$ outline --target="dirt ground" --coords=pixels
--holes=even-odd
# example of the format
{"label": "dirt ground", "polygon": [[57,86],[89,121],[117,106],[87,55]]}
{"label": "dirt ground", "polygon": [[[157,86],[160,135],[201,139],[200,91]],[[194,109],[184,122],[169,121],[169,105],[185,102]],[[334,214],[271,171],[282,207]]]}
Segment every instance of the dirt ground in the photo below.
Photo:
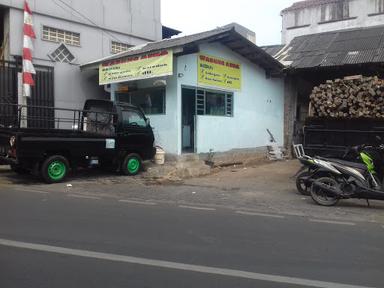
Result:
{"label": "dirt ground", "polygon": [[315,204],[310,197],[303,196],[297,193],[293,176],[300,167],[297,160],[286,161],[263,164],[251,167],[230,167],[216,171],[211,175],[174,182],[160,182],[163,184],[157,184],[159,179],[152,179],[147,172],[135,177],[126,177],[103,173],[97,170],[83,171],[65,183],[50,185],[43,184],[32,177],[16,175],[5,169],[0,169],[0,190],[5,189],[28,191],[42,191],[52,193],[65,193],[89,197],[100,197],[138,201],[155,201],[161,203],[173,205],[198,205],[204,207],[210,207],[250,211],[327,219],[384,223],[384,202],[376,201],[371,201],[369,208],[365,200],[343,200],[335,207],[322,207]]}

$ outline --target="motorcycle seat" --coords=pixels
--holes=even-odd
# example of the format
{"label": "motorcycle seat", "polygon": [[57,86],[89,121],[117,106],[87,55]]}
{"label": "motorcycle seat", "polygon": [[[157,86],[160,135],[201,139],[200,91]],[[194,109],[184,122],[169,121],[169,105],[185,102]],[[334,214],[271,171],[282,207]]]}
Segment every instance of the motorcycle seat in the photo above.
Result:
{"label": "motorcycle seat", "polygon": [[367,170],[367,168],[365,164],[359,163],[348,161],[337,159],[328,159],[329,161],[334,162],[338,164],[344,165],[350,167],[362,170]]}

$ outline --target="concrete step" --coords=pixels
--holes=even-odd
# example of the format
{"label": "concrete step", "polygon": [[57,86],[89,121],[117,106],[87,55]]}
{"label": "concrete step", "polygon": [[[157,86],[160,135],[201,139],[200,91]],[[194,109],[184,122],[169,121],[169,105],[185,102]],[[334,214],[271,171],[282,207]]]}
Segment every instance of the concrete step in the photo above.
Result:
{"label": "concrete step", "polygon": [[157,165],[151,162],[146,164],[147,172],[142,176],[146,177],[165,180],[169,179],[171,180],[189,178],[203,176],[211,174],[211,168],[205,164],[205,162],[201,160],[198,161],[171,162],[166,162],[165,165]]}
{"label": "concrete step", "polygon": [[176,161],[179,162],[195,162],[200,161],[200,158],[198,154],[184,154],[177,156],[177,157]]}

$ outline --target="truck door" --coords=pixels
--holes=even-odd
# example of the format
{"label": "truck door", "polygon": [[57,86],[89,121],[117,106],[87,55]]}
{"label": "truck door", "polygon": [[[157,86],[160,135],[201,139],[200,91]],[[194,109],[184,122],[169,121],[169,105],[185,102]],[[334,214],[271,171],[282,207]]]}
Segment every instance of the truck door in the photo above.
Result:
{"label": "truck door", "polygon": [[118,142],[119,150],[134,152],[140,153],[141,155],[146,154],[148,150],[152,149],[153,143],[153,135],[150,129],[144,116],[140,111],[125,107],[121,109],[121,128],[118,134]]}

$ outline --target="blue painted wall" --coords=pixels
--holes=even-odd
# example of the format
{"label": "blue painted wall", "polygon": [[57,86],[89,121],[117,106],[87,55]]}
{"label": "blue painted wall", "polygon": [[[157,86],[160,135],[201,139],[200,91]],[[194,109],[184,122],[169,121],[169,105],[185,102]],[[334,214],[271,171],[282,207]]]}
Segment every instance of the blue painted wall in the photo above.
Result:
{"label": "blue painted wall", "polygon": [[[232,149],[251,148],[266,146],[268,140],[267,127],[273,134],[281,146],[283,144],[284,110],[284,83],[283,79],[267,79],[264,69],[261,68],[222,45],[218,44],[205,44],[200,47],[201,53],[232,60],[242,64],[242,86],[241,91],[234,91],[234,113],[233,117],[212,116],[197,116],[196,139],[197,152],[200,153],[208,152],[212,149],[217,152],[227,151]],[[197,87],[197,54],[178,57],[177,62],[178,73],[183,73],[184,77],[178,78],[177,84],[178,92],[178,99],[181,99],[181,85]],[[181,123],[179,123],[179,146],[178,152],[181,153]],[[209,87],[218,90],[222,90],[214,87]]]}
{"label": "blue painted wall", "polygon": [[[220,44],[205,44],[200,47],[201,53],[208,54],[242,63],[242,91],[232,91],[234,95],[234,117],[212,116],[197,116],[196,141],[197,153],[205,153],[212,149],[216,152],[224,152],[232,149],[253,148],[266,146],[269,137],[266,131],[268,127],[281,145],[283,144],[284,110],[284,84],[283,79],[267,79],[264,70]],[[174,58],[174,75],[166,78],[167,82],[166,95],[166,115],[149,115],[156,139],[156,144],[164,148],[167,154],[181,154],[182,150],[181,99],[181,93],[182,87],[197,87],[197,53]],[[153,83],[154,79],[139,81],[139,88],[150,87]],[[216,90],[223,90],[215,87],[205,87]]]}

